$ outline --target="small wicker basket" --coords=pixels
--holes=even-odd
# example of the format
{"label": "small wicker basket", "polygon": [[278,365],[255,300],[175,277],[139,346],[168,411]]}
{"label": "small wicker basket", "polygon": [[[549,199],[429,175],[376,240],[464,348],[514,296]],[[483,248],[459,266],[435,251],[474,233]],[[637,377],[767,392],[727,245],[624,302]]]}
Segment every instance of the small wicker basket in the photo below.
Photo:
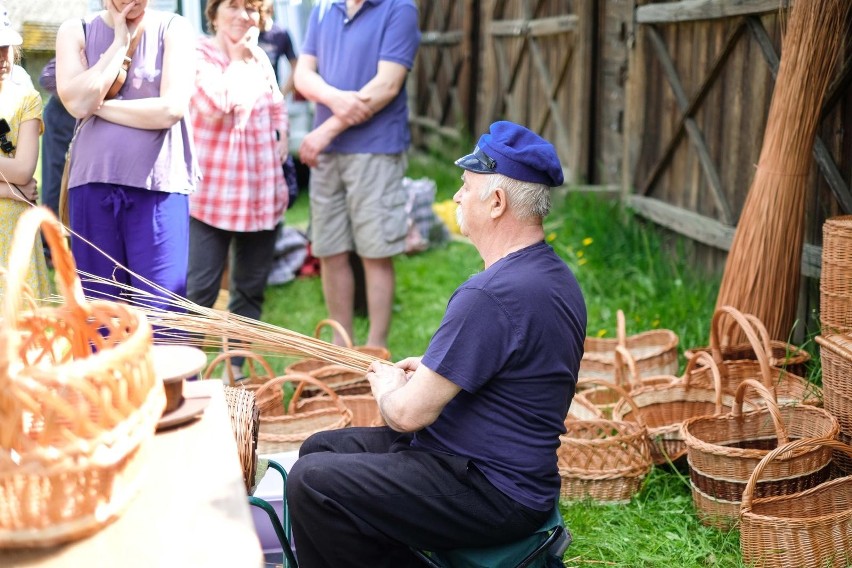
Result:
{"label": "small wicker basket", "polygon": [[[275,374],[268,362],[261,356],[249,350],[241,349],[231,349],[220,353],[209,363],[202,377],[205,380],[213,378],[217,369],[221,367],[223,371],[221,375],[223,381],[232,386],[236,386],[243,389],[256,390],[266,382],[274,378]],[[236,381],[232,371],[231,362],[235,358],[244,358],[246,374],[244,379]]]}
{"label": "small wicker basket", "polygon": [[[722,361],[748,360],[757,361],[757,356],[750,341],[739,343],[732,343],[731,338],[741,334],[740,327],[747,323],[752,330],[757,336],[771,366],[780,368],[795,375],[803,376],[807,373],[806,364],[811,358],[809,353],[803,349],[790,343],[771,339],[762,321],[752,314],[744,314],[729,305],[715,312],[720,316],[712,318],[711,329],[711,346],[689,348],[683,353],[688,360],[697,352],[713,353],[712,343],[715,339]],[[726,322],[724,333],[719,329]],[[732,316],[725,321],[725,315]]]}
{"label": "small wicker basket", "polygon": [[[588,498],[595,501],[613,503],[627,503],[639,490],[652,465],[646,427],[640,422],[628,422],[598,419],[594,420],[569,420],[565,422],[566,434],[560,437],[561,444],[557,451],[557,458],[561,483],[560,498],[567,500],[580,500]],[[584,382],[600,384],[614,389],[629,402],[631,396],[620,387],[595,379],[583,379]]]}
{"label": "small wicker basket", "polygon": [[[61,225],[48,210],[40,207],[24,212],[15,231],[9,262],[4,303],[4,321],[0,337],[0,547],[47,547],[91,535],[118,517],[137,493],[144,470],[147,448],[166,404],[162,382],[155,376],[151,354],[152,332],[145,316],[124,304],[101,300],[86,301]],[[63,304],[53,307],[37,306],[30,297],[26,302],[23,288],[34,244],[41,247],[40,226],[50,247]]]}
{"label": "small wicker basket", "polygon": [[761,568],[842,568],[852,565],[852,476],[837,478],[802,492],[783,496],[756,498],[756,489],[764,471],[774,463],[783,463],[787,457],[809,447],[841,453],[852,459],[852,447],[837,441],[826,439],[815,440],[801,439],[779,447],[766,455],[755,467],[744,490],[740,512],[740,543],[744,564]]}
{"label": "small wicker basket", "polygon": [[[315,326],[314,336],[319,339],[324,328],[329,327],[342,338],[346,347],[373,356],[377,359],[384,360],[390,360],[390,353],[385,347],[371,346],[354,346],[348,334],[340,323],[332,319],[323,319]],[[296,373],[312,373],[332,363],[321,359],[313,358],[305,358],[297,361],[287,366],[285,370],[285,374]]]}
{"label": "small wicker basket", "polygon": [[[715,416],[707,416],[688,419],[683,424],[684,438],[688,451],[693,500],[702,523],[726,529],[736,522],[744,488],[757,463],[772,449],[793,439],[812,438],[834,438],[839,430],[837,422],[826,410],[809,405],[777,406],[771,391],[755,380],[746,379],[737,390],[732,413]],[[774,464],[767,469],[767,478],[758,487],[759,496],[786,495],[813,487],[827,480],[831,473],[831,450],[826,448],[798,449],[790,459]],[[763,406],[757,410],[743,413],[742,409],[746,388],[753,388],[764,398]]]}
{"label": "small wicker basket", "polygon": [[[720,371],[708,353],[699,352],[689,360],[682,380],[665,385],[642,387],[635,389],[630,393],[633,400],[632,406],[622,399],[613,410],[613,420],[635,421],[638,415],[647,427],[651,444],[652,457],[655,464],[661,464],[676,460],[687,454],[687,448],[683,438],[682,426],[684,421],[697,416],[718,415],[725,411],[730,411],[734,403],[733,396],[722,394]],[[692,384],[692,369],[703,363],[712,376],[714,388],[710,389]]]}
{"label": "small wicker basket", "polygon": [[582,378],[598,378],[609,379],[613,377],[614,355],[616,345],[622,345],[627,348],[636,363],[638,377],[664,375],[674,375],[678,369],[678,348],[679,338],[673,331],[665,329],[648,330],[635,335],[627,336],[626,331],[625,317],[622,310],[617,310],[617,338],[586,338],[578,376]]}
{"label": "small wicker basket", "polygon": [[[345,406],[351,410],[352,414],[351,426],[360,427],[381,426],[385,423],[375,398],[369,390],[369,383],[367,383],[367,393],[341,394],[340,390],[333,389]],[[288,413],[293,414],[299,412],[304,412],[337,407],[335,402],[330,396],[322,395],[303,398],[306,391],[305,383],[299,383],[294,392],[289,404]]]}
{"label": "small wicker basket", "polygon": [[[311,434],[321,431],[343,428],[349,426],[352,420],[352,411],[343,403],[335,392],[322,382],[310,375],[303,373],[292,373],[268,381],[256,391],[256,399],[260,415],[260,425],[258,447],[258,453],[267,454],[296,450]],[[291,413],[286,412],[284,386],[288,383],[294,383],[294,389],[298,389],[301,382],[317,387],[333,401],[333,405],[316,409],[296,410]]]}
{"label": "small wicker basket", "polygon": [[[782,405],[795,404],[822,405],[822,391],[818,386],[797,375],[783,369],[772,366],[756,332],[746,317],[737,310],[728,306],[723,306],[714,313],[711,329],[711,353],[721,373],[723,393],[733,395],[742,381],[746,379],[755,379],[774,392],[776,403]],[[728,360],[723,357],[721,343],[719,339],[719,320],[726,314],[735,320],[751,346],[755,359]],[[711,385],[708,371],[702,367],[693,370],[695,384],[705,384],[709,389]]]}

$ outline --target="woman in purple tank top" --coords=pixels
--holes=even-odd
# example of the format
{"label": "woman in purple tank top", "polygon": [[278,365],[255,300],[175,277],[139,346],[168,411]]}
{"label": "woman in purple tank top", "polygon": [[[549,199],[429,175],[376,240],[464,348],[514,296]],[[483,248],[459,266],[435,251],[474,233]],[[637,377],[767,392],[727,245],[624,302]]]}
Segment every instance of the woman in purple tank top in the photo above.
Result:
{"label": "woman in purple tank top", "polygon": [[[115,282],[83,281],[88,296],[114,298],[123,296],[122,285],[152,292],[159,300],[149,302],[157,307],[169,307],[165,297],[172,293],[185,296],[188,253],[188,195],[194,190],[198,175],[187,111],[195,85],[194,30],[184,17],[148,8],[148,0],[105,0],[105,9],[84,19],[65,21],[57,33],[56,89],[65,107],[77,120],[77,134],[72,144],[68,199],[73,253],[80,270]],[[107,95],[128,55],[131,61],[119,93],[106,101]]]}

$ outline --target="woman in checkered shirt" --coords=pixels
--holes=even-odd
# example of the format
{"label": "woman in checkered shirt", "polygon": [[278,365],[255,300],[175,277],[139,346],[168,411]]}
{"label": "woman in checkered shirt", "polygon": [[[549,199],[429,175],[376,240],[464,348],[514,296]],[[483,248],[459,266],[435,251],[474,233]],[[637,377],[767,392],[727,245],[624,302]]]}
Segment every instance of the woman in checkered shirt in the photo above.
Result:
{"label": "woman in checkered shirt", "polygon": [[196,90],[190,108],[197,154],[203,178],[190,201],[190,256],[188,278],[188,299],[210,308],[216,301],[230,246],[235,246],[230,266],[230,312],[256,319],[260,318],[265,286],[273,258],[276,225],[281,219],[288,201],[288,191],[281,167],[288,150],[286,105],[268,57],[257,45],[262,0],[208,0],[206,12],[213,36],[199,39],[197,46]]}

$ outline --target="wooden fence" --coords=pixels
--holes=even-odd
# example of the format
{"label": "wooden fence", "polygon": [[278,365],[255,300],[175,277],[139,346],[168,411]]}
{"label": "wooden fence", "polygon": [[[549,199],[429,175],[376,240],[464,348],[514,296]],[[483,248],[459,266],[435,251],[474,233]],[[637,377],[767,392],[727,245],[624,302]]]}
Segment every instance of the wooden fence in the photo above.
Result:
{"label": "wooden fence", "polygon": [[[623,199],[642,216],[697,243],[697,260],[712,270],[721,271],[758,159],[778,66],[787,0],[440,0],[419,2],[424,40],[415,69],[411,91],[415,132],[457,137],[482,133],[493,120],[505,118],[526,124],[555,143],[566,168],[566,178],[576,184],[621,188]],[[852,86],[852,46],[849,42],[825,102],[819,135],[815,145],[802,274],[813,279],[820,275],[821,225],[828,216],[852,213]],[[806,284],[799,310],[804,319],[817,309],[818,291],[812,279]]]}

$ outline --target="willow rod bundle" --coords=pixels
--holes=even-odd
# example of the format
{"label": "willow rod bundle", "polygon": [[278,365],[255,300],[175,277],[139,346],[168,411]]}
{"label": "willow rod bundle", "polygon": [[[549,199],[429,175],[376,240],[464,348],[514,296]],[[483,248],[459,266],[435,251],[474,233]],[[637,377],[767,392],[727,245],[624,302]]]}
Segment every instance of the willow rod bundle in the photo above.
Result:
{"label": "willow rod bundle", "polygon": [[803,244],[805,201],[808,175],[812,162],[812,148],[821,113],[822,103],[834,70],[846,33],[846,22],[851,3],[847,0],[809,0],[795,2],[790,9],[788,28],[783,40],[780,66],[769,112],[760,158],[729,253],[716,306],[732,305],[744,312],[753,314],[764,322],[773,339],[786,339],[794,322],[800,276],[800,266]]}
{"label": "willow rod bundle", "polygon": [[[350,348],[335,345],[319,339],[264,322],[212,308],[206,308],[164,289],[134,273],[145,285],[157,291],[161,295],[78,270],[84,283],[108,283],[122,292],[114,297],[118,301],[129,303],[145,315],[157,332],[156,344],[180,344],[216,348],[221,347],[223,338],[262,354],[279,356],[286,355],[313,357],[363,373],[375,361],[387,362],[379,358]],[[120,264],[116,263],[117,268],[131,272]]]}

